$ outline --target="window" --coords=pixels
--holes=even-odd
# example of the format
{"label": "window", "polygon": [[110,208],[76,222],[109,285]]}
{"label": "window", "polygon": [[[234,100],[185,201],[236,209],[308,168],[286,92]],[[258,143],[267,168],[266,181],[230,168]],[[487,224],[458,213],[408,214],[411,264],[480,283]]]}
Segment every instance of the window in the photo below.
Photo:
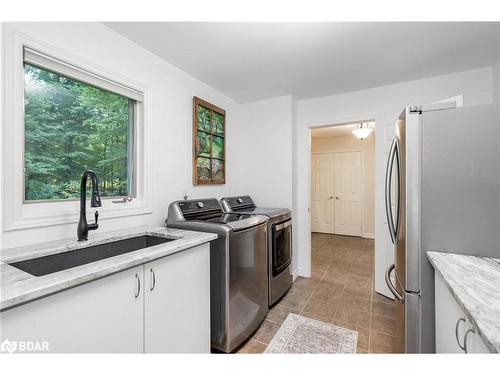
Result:
{"label": "window", "polygon": [[[96,171],[103,200],[99,211],[103,220],[152,214],[153,179],[151,90],[147,84],[130,78],[135,66],[118,65],[114,70],[114,59],[101,56],[108,68],[101,66],[101,57],[84,56],[71,50],[61,50],[5,25],[3,44],[3,78],[1,88],[3,95],[2,156],[2,230],[7,231],[78,223],[79,217],[80,178],[84,170],[91,169]],[[135,198],[130,200],[115,198],[122,196]]]}
{"label": "window", "polygon": [[24,52],[24,201],[59,200],[78,199],[80,192],[80,179],[83,171],[93,169],[98,178],[101,197],[135,196],[135,155],[135,132],[137,117],[137,106],[142,100],[142,94],[129,88],[52,58],[25,47]]}

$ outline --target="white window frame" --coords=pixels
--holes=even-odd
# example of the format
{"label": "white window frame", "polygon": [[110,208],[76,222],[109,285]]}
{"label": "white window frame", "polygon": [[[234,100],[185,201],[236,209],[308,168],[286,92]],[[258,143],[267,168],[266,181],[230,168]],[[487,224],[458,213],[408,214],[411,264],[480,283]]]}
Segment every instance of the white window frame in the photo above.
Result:
{"label": "white window frame", "polygon": [[[108,81],[113,84],[122,86],[124,91],[129,90],[127,96],[137,93],[136,99],[135,146],[135,199],[121,203],[113,203],[113,199],[102,199],[102,205],[99,209],[101,220],[113,218],[152,213],[152,170],[150,103],[150,89],[144,85],[95,64],[83,58],[55,48],[5,26],[3,49],[4,69],[2,73],[3,87],[3,150],[2,154],[3,184],[2,204],[3,208],[3,230],[7,231],[74,223],[78,222],[80,200],[56,201],[24,201],[24,47],[39,52],[86,74]],[[89,210],[89,221],[93,221],[93,211]]]}

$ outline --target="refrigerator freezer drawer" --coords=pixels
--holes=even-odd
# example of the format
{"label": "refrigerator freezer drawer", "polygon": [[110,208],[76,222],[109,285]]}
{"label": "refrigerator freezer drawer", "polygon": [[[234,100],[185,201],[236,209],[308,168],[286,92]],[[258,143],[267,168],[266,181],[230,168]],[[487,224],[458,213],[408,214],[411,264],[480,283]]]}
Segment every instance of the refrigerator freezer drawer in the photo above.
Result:
{"label": "refrigerator freezer drawer", "polygon": [[411,293],[405,293],[405,309],[404,307],[405,315],[405,353],[422,353],[421,342],[421,298],[419,294]]}

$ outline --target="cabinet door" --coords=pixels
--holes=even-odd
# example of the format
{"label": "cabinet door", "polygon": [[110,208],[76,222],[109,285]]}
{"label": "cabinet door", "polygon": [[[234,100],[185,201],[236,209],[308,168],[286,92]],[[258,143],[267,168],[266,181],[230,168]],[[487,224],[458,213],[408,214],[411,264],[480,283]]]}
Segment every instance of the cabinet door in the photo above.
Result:
{"label": "cabinet door", "polygon": [[143,353],[143,294],[138,285],[139,281],[143,284],[143,265],[94,281],[52,295],[0,313],[2,331],[0,340],[48,342],[50,353]]}
{"label": "cabinet door", "polygon": [[480,354],[489,354],[491,353],[487,346],[485,345],[483,341],[479,335],[470,323],[469,324],[469,328],[474,329],[474,331],[469,333],[467,336],[467,353]]}
{"label": "cabinet door", "polygon": [[145,265],[145,353],[210,353],[210,280],[209,243],[200,246],[165,257]]}
{"label": "cabinet door", "polygon": [[440,274],[435,271],[435,298],[436,350],[437,353],[464,353],[457,341],[457,337],[463,347],[465,331],[468,327],[468,323],[463,312],[451,294]]}

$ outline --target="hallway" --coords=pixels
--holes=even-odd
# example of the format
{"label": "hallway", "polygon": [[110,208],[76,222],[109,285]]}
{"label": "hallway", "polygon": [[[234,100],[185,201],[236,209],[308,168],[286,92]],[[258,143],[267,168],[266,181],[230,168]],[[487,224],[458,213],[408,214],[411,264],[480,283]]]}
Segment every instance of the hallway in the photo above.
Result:
{"label": "hallway", "polygon": [[374,240],[352,237],[312,233],[312,273],[310,278],[298,277],[289,292],[278,304],[271,309],[262,325],[251,339],[240,349],[240,353],[262,352],[273,337],[290,312],[358,331],[357,353],[394,353],[394,308],[393,301],[374,292],[373,287],[374,253]]}

